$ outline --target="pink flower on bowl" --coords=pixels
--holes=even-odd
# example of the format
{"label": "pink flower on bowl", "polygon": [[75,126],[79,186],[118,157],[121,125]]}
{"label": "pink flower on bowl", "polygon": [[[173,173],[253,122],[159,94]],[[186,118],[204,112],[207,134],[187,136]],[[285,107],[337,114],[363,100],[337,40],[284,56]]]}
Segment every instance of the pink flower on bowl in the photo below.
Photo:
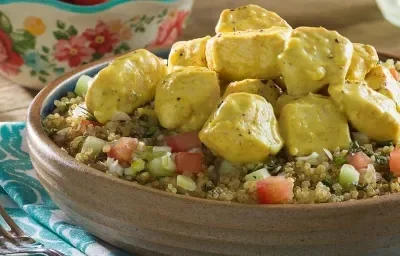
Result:
{"label": "pink flower on bowl", "polygon": [[24,64],[24,61],[20,55],[13,51],[12,46],[13,44],[9,36],[2,30],[0,30],[0,70],[6,74],[9,75],[16,75],[20,72],[19,68]]}
{"label": "pink flower on bowl", "polygon": [[109,28],[104,22],[100,21],[96,26],[95,29],[87,29],[83,34],[83,35],[86,39],[90,41],[90,47],[95,50],[95,52],[99,53],[103,55],[112,51],[114,47],[114,45],[118,43],[119,41],[119,36],[116,32],[111,32]]}
{"label": "pink flower on bowl", "polygon": [[179,12],[174,12],[165,19],[158,29],[158,33],[156,39],[148,46],[152,48],[169,46],[173,44],[176,40],[182,33],[185,21],[189,14],[189,11],[177,11]]}
{"label": "pink flower on bowl", "polygon": [[76,67],[80,65],[84,61],[88,61],[93,56],[94,50],[86,46],[87,42],[86,38],[82,36],[73,36],[68,40],[62,39],[58,41],[55,47],[55,52],[54,57],[59,61],[68,61],[68,65],[71,67]]}

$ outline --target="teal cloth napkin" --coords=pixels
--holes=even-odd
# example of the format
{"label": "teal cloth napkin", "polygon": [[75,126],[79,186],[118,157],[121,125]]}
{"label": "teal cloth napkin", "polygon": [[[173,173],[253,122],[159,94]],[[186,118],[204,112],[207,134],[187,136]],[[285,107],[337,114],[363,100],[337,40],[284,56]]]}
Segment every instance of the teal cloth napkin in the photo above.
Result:
{"label": "teal cloth napkin", "polygon": [[0,203],[23,230],[34,239],[49,248],[55,249],[67,255],[78,256],[84,255],[95,256],[101,256],[128,255],[90,235],[83,229],[73,224],[69,218],[54,204],[45,190],[41,185],[37,178],[29,157],[24,139],[25,123],[0,123]]}

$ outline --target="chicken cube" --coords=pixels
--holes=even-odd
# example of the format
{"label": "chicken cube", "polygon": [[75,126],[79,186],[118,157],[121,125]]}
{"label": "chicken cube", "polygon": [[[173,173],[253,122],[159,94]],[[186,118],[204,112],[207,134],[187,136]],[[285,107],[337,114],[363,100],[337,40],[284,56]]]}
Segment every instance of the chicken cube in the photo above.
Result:
{"label": "chicken cube", "polygon": [[286,40],[289,36],[290,32],[287,28],[277,27],[256,31],[249,31],[219,34],[208,41],[206,48],[206,56],[209,69],[216,71],[223,80],[232,81],[238,81],[251,78],[256,79],[271,79],[279,77],[280,73],[277,61],[277,57],[282,51]]}
{"label": "chicken cube", "polygon": [[104,123],[112,119],[114,113],[118,111],[128,114],[132,113],[136,108],[145,104],[153,100],[155,95],[156,85],[166,74],[167,68],[161,59],[152,53],[144,49],[140,49],[121,56],[113,60],[108,66],[104,68],[94,77],[85,97],[85,102],[88,109],[96,118],[99,122]]}
{"label": "chicken cube", "polygon": [[298,27],[292,31],[291,37],[287,42],[283,52],[278,56],[278,61],[287,90],[287,93],[294,96],[305,95],[316,92],[328,84],[340,84],[344,83],[347,72],[349,68],[353,51],[353,45],[349,40],[335,31],[330,31],[320,27],[316,28],[312,27]]}
{"label": "chicken cube", "polygon": [[381,65],[379,65],[373,68],[372,68],[370,72],[366,75],[365,80],[367,82],[368,86],[393,100],[396,104],[397,110],[400,111],[400,85],[397,81],[393,76],[388,68]]}
{"label": "chicken cube", "polygon": [[155,111],[161,125],[168,129],[175,129],[182,132],[196,130],[200,130],[211,113],[216,107],[220,99],[220,88],[218,82],[217,74],[204,67],[182,67],[182,68],[169,74],[163,78],[157,86],[155,100]]}
{"label": "chicken cube", "polygon": [[171,72],[173,71],[173,67],[178,66],[192,66],[207,67],[207,63],[205,55],[206,44],[211,37],[207,35],[206,37],[185,41],[176,42],[172,47],[168,60],[168,71]]}
{"label": "chicken cube", "polygon": [[365,134],[371,139],[379,141],[393,140],[397,142],[400,137],[400,115],[396,109],[396,105],[393,100],[373,90],[364,82],[359,82],[357,83],[349,83],[329,86],[329,93],[334,101],[340,106],[355,129]]}
{"label": "chicken cube", "polygon": [[364,80],[366,75],[372,68],[376,66],[376,65],[379,60],[377,53],[374,47],[370,45],[366,45],[357,43],[353,43],[354,52],[353,53],[351,62],[346,78],[347,80],[360,81]]}
{"label": "chicken cube", "polygon": [[309,155],[314,152],[322,152],[324,148],[332,151],[339,146],[342,150],[349,148],[351,140],[350,135],[349,128],[346,117],[339,109],[331,99],[327,97],[318,95],[311,94],[294,100],[284,105],[281,111],[279,119],[280,131],[285,143],[286,149],[289,154],[293,156],[302,156]]}
{"label": "chicken cube", "polygon": [[277,100],[275,105],[274,108],[274,112],[276,117],[278,117],[280,116],[280,112],[283,107],[287,104],[293,101],[294,100],[301,98],[303,96],[294,96],[286,94],[282,94]]}
{"label": "chicken cube", "polygon": [[226,98],[230,94],[240,92],[245,92],[259,95],[263,97],[274,107],[277,100],[280,95],[281,95],[282,91],[272,80],[247,79],[246,79],[244,80],[230,83],[226,89],[223,98]]}
{"label": "chicken cube", "polygon": [[200,140],[214,153],[233,163],[242,164],[247,163],[251,163],[265,160],[270,155],[277,154],[283,146],[283,141],[278,130],[278,124],[273,112],[272,106],[262,97],[258,95],[241,92],[228,95],[219,105],[217,109],[209,118],[200,132],[199,135]]}
{"label": "chicken cube", "polygon": [[291,29],[290,25],[287,22],[274,12],[269,11],[257,5],[250,4],[234,9],[225,9],[221,14],[219,20],[215,29],[216,33],[225,32],[231,32],[251,30],[267,29],[273,26],[277,26],[286,28]]}

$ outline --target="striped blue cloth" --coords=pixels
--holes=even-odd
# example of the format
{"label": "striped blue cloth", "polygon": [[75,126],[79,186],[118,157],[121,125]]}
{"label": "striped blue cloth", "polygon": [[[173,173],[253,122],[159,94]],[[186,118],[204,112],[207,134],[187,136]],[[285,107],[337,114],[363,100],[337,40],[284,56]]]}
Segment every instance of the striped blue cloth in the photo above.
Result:
{"label": "striped blue cloth", "polygon": [[34,239],[49,248],[55,249],[67,255],[78,256],[84,255],[95,256],[103,256],[128,255],[90,235],[83,229],[73,224],[69,218],[59,209],[53,203],[49,196],[39,182],[34,171],[23,139],[25,127],[25,123],[0,123],[0,203],[23,230]]}

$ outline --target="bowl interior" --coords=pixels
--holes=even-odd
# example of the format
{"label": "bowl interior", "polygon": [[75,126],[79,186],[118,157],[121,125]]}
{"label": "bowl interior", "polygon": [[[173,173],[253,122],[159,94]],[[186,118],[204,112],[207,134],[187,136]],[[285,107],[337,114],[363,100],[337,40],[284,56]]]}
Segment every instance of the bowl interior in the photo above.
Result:
{"label": "bowl interior", "polygon": [[[53,111],[55,107],[54,105],[54,101],[59,99],[65,96],[69,92],[73,91],[78,80],[80,76],[84,74],[92,77],[96,75],[99,71],[108,65],[108,62],[102,62],[80,72],[76,73],[65,80],[50,93],[43,102],[43,106],[40,113],[41,118],[45,117]],[[169,50],[156,50],[152,52],[159,57],[167,60],[169,54]]]}
{"label": "bowl interior", "polygon": [[[45,141],[45,150],[53,158],[62,165],[66,165],[70,168],[75,168],[86,171],[92,175],[102,176],[102,178],[113,181],[126,186],[140,188],[140,190],[166,198],[171,198],[175,199],[181,203],[190,203],[201,202],[201,204],[216,207],[227,207],[231,209],[244,210],[251,209],[258,212],[265,208],[288,212],[301,212],[306,210],[310,213],[318,213],[319,209],[323,209],[327,211],[334,212],[340,209],[342,211],[351,211],[355,207],[365,210],[372,206],[379,207],[385,204],[389,204],[394,201],[398,201],[400,197],[400,193],[387,195],[369,199],[363,200],[348,201],[339,203],[313,204],[275,205],[250,205],[239,203],[218,201],[173,194],[139,185],[137,186],[129,182],[116,178],[108,176],[103,176],[102,173],[92,170],[92,168],[82,164],[69,156],[60,156],[61,151],[47,136],[41,126],[39,116],[42,118],[52,112],[55,108],[54,101],[64,96],[69,92],[74,90],[75,85],[80,76],[84,74],[91,76],[97,74],[100,70],[108,65],[108,60],[103,60],[96,63],[89,64],[85,67],[79,68],[80,72],[66,74],[52,83],[39,94],[32,103],[28,115],[28,129],[32,129],[33,138]],[[167,59],[169,54],[169,50],[161,49],[151,51],[161,58]],[[391,59],[400,60],[400,56],[380,52],[379,56],[381,60]]]}

